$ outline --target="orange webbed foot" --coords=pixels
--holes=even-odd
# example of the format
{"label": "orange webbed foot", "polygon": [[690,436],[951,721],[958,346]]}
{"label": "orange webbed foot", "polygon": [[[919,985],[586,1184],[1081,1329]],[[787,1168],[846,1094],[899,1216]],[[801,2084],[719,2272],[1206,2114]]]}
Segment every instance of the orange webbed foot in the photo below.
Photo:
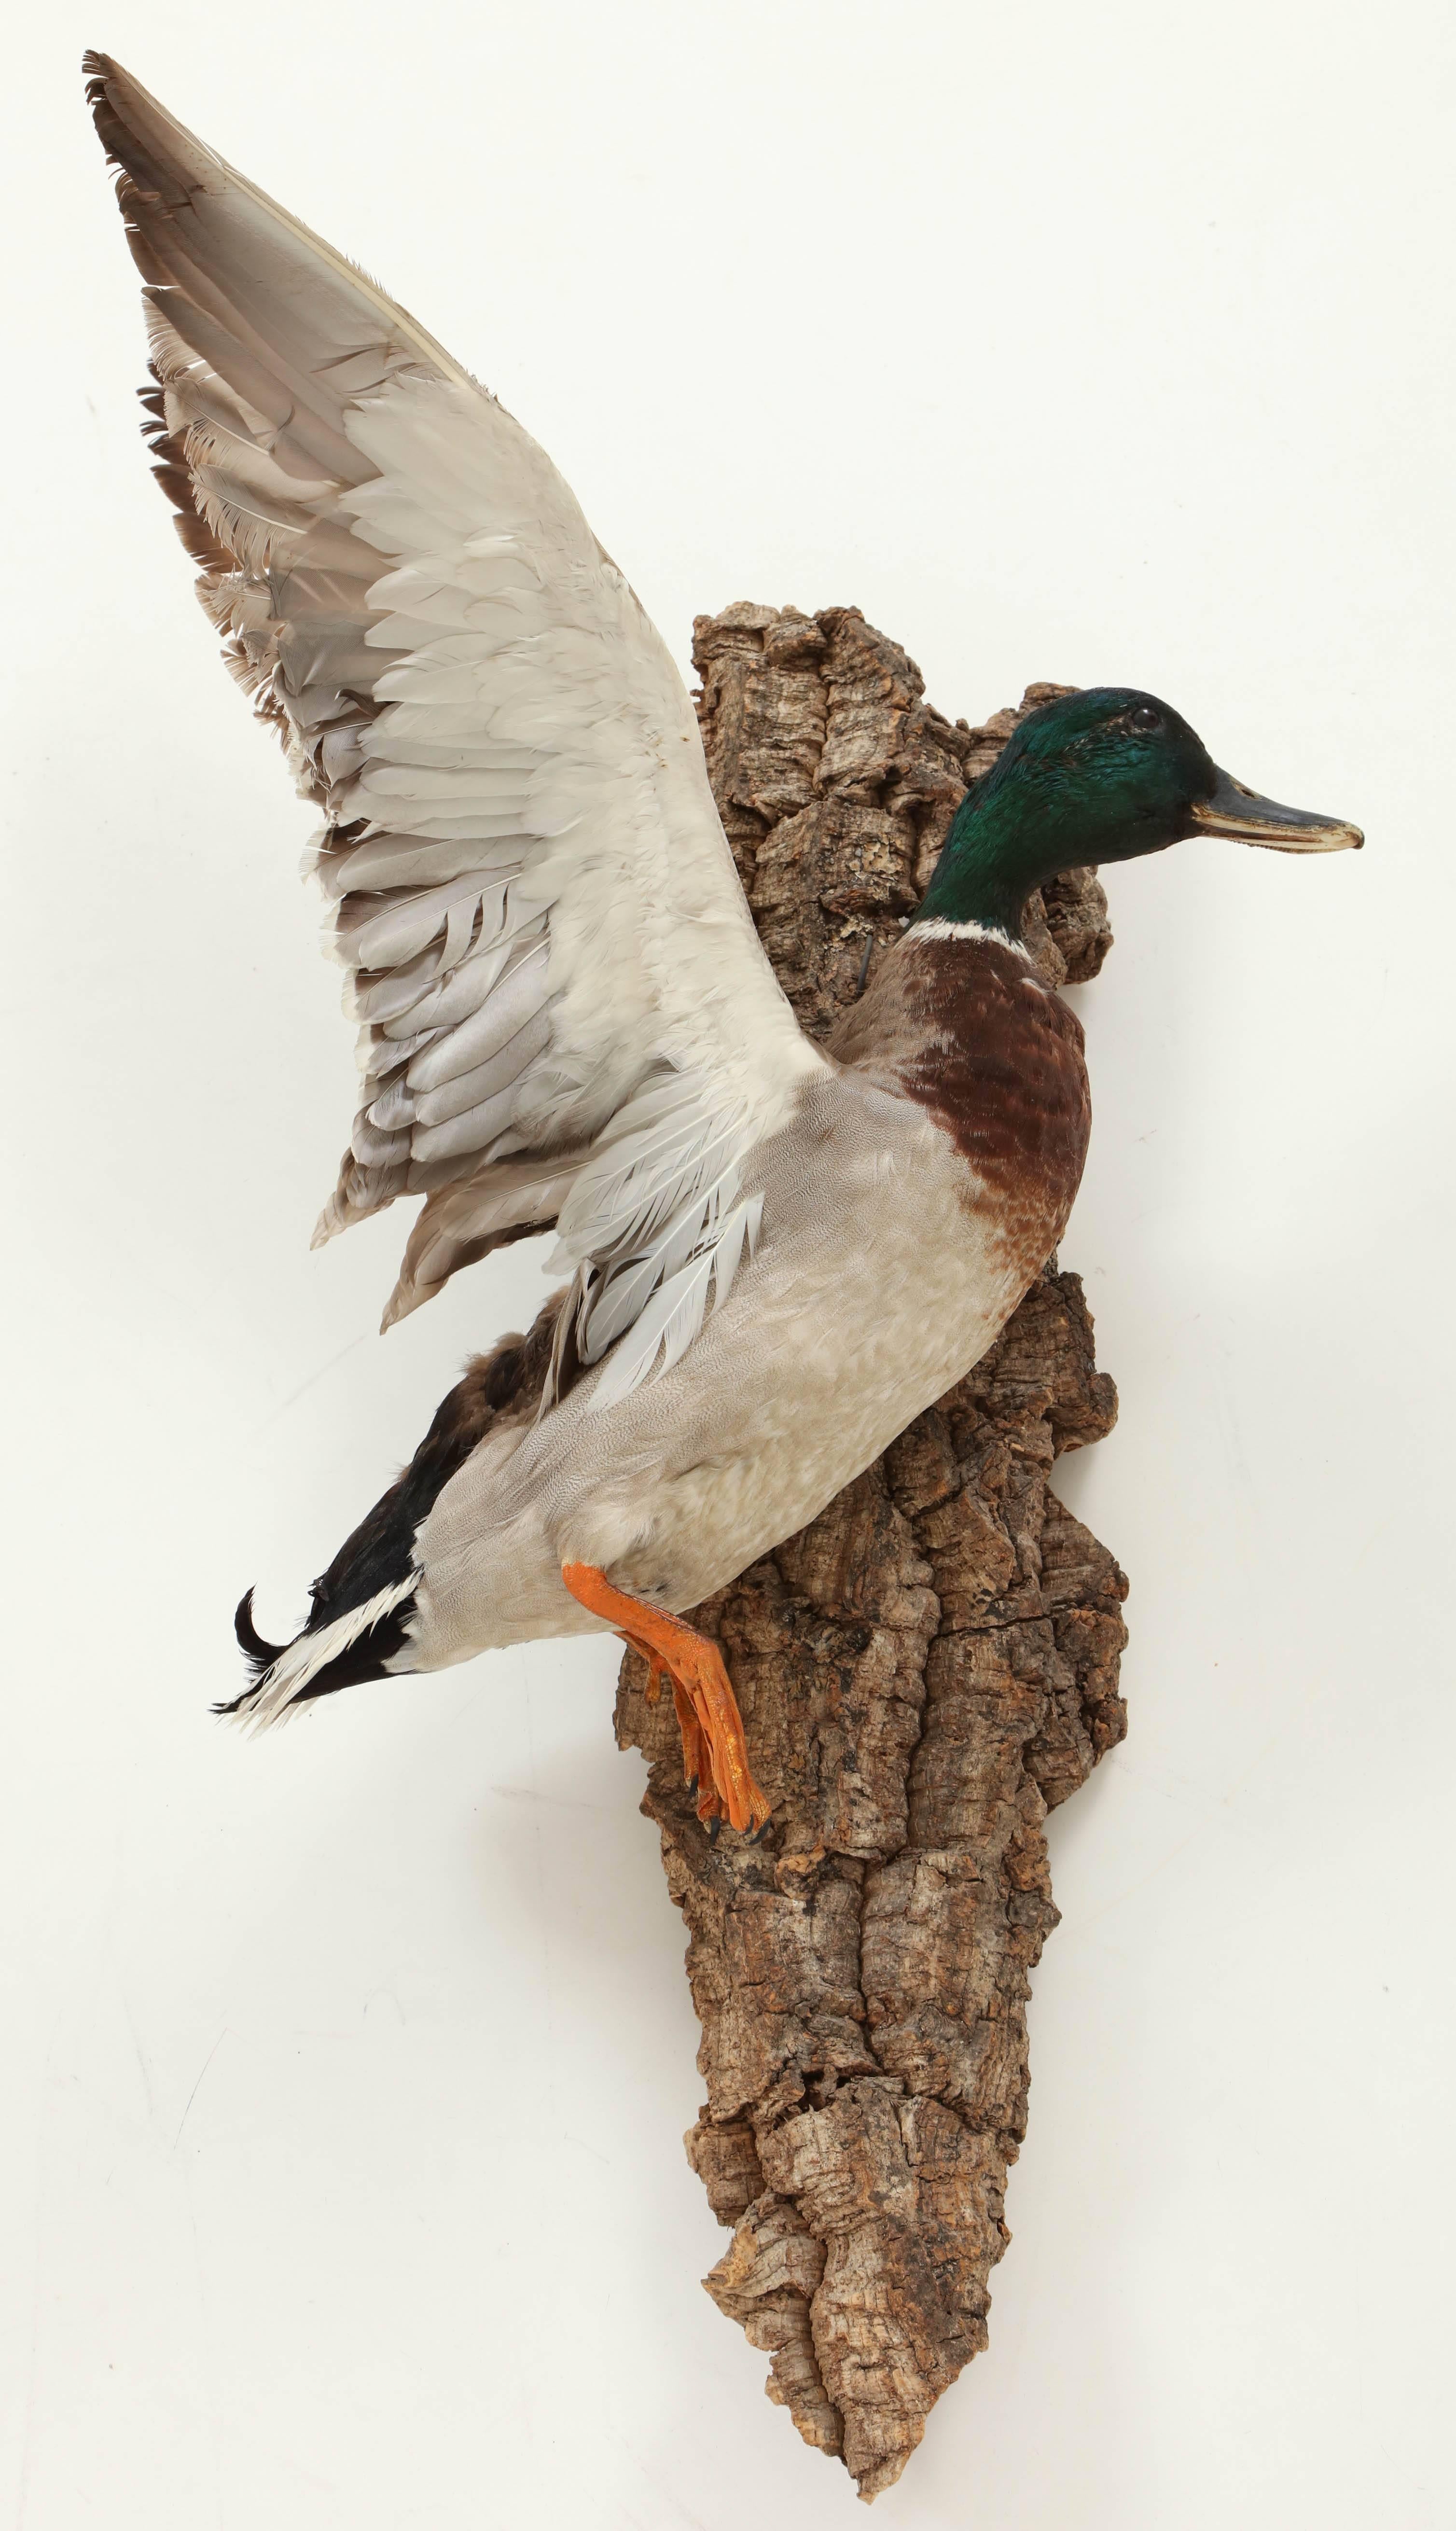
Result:
{"label": "orange webbed foot", "polygon": [[585,1605],[607,1620],[648,1663],[647,1699],[655,1703],[663,1675],[670,1679],[683,1742],[686,1780],[698,1787],[697,1815],[707,1825],[725,1815],[736,1830],[760,1829],[770,1817],[770,1805],[752,1774],[738,1704],[718,1647],[693,1627],[611,1585],[598,1567],[571,1562],[563,1567],[564,1586]]}

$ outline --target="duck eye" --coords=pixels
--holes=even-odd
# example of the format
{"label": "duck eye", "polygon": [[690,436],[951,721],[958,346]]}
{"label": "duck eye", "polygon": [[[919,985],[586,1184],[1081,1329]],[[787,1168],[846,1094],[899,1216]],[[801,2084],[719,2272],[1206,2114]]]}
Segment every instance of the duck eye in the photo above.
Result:
{"label": "duck eye", "polygon": [[1130,725],[1134,730],[1145,733],[1153,731],[1161,727],[1161,715],[1155,707],[1149,704],[1141,704],[1133,709],[1130,716]]}

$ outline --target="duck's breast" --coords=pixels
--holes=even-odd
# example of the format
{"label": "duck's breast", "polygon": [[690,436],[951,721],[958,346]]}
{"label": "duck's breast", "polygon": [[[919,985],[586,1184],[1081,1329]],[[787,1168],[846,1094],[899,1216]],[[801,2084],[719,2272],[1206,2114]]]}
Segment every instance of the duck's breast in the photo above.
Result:
{"label": "duck's breast", "polygon": [[1080,1182],[1090,1137],[1091,1107],[1082,1027],[1075,1014],[1039,977],[1025,952],[973,925],[915,925],[882,962],[870,989],[843,1020],[830,1047],[842,1062],[913,1098],[950,1140],[967,1166],[966,1201],[1001,1249],[1008,1271],[1028,1286],[1061,1236]]}

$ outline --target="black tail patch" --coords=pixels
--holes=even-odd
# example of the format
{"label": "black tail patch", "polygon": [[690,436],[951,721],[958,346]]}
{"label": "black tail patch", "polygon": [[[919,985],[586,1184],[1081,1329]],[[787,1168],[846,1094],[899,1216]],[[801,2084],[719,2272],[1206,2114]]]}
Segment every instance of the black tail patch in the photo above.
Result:
{"label": "black tail patch", "polygon": [[[550,1360],[559,1295],[526,1335],[508,1335],[488,1355],[476,1358],[440,1406],[411,1463],[365,1516],[310,1590],[310,1613],[302,1634],[313,1634],[405,1578],[414,1570],[416,1535],[441,1491],[502,1414],[514,1408],[517,1421],[534,1406]],[[386,1674],[386,1664],[407,1649],[407,1628],[417,1603],[411,1595],[313,1675],[293,1701],[301,1703]],[[261,1638],[252,1621],[251,1589],[235,1612],[235,1632],[252,1673],[250,1686],[235,1700],[212,1708],[220,1715],[238,1713],[283,1649]]]}

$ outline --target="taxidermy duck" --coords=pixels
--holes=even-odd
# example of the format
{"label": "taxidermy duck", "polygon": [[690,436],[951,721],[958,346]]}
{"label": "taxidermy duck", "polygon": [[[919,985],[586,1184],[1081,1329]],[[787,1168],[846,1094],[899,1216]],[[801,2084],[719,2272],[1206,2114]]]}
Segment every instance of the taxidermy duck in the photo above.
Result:
{"label": "taxidermy duck", "polygon": [[1360,845],[1356,827],[1262,798],[1221,772],[1180,713],[1146,692],[1106,686],[1049,702],[1026,720],[957,813],[924,901],[823,1050],[803,1036],[759,944],[712,798],[693,705],[665,647],[546,455],[497,402],[371,281],[201,145],[109,58],[87,55],[88,94],[144,287],[153,381],[143,394],[157,470],[233,673],[282,739],[300,789],[323,814],[313,855],[360,1037],[361,1101],[318,1240],[407,1196],[422,1195],[386,1325],[501,1244],[554,1227],[565,1284],[539,1399],[501,1413],[500,1355],[474,1366],[444,1403],[417,1456],[314,1586],[309,1621],[289,1645],[263,1644],[245,1599],[237,1627],[256,1675],[230,1711],[263,1724],[355,1680],[435,1669],[525,1639],[615,1629],[672,1689],[700,1818],[752,1831],[768,1818],[719,1652],[679,1617],[813,1516],[985,1352],[1059,1240],[1082,1173],[1091,1117],[1079,1021],[1037,976],[1021,936],[1026,899],[1056,873],[1215,836],[1300,853]]}

